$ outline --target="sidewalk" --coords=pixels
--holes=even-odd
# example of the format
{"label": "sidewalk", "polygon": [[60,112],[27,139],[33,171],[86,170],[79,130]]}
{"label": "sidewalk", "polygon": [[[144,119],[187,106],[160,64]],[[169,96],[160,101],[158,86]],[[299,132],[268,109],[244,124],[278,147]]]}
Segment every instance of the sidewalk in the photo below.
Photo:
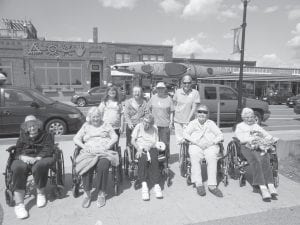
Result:
{"label": "sidewalk", "polygon": [[[225,198],[219,199],[208,192],[205,197],[201,197],[196,194],[196,190],[191,187],[186,185],[186,180],[179,175],[178,162],[178,149],[175,143],[175,138],[172,134],[171,139],[171,151],[170,168],[175,173],[173,183],[170,187],[164,186],[164,199],[160,200],[156,199],[151,191],[151,199],[148,203],[141,200],[141,191],[134,189],[129,181],[125,180],[121,187],[122,193],[118,196],[113,196],[112,191],[112,186],[111,184],[106,206],[100,209],[96,207],[95,201],[93,201],[90,208],[86,209],[81,208],[82,195],[76,199],[73,198],[71,190],[71,164],[70,157],[74,149],[74,145],[71,140],[63,141],[58,141],[60,148],[64,151],[66,175],[66,192],[64,198],[48,202],[46,208],[41,209],[37,208],[33,197],[25,201],[29,210],[30,216],[28,219],[21,221],[15,218],[14,212],[13,208],[9,208],[5,203],[4,194],[0,194],[0,201],[4,210],[4,225],[15,224],[29,225],[29,224],[52,225],[95,225],[98,221],[98,225],[149,225],[175,225],[190,224],[219,219],[244,215],[300,205],[300,184],[294,182],[280,175],[280,185],[278,189],[279,195],[279,200],[268,203],[263,202],[260,195],[252,193],[252,189],[248,183],[245,187],[240,188],[238,182],[230,179],[227,187],[220,183],[220,188],[223,192]],[[272,131],[271,134],[285,140],[290,139],[295,139],[300,137],[300,131]],[[1,171],[4,171],[6,163],[7,155],[4,150],[7,146],[4,141],[0,141],[0,159]],[[225,133],[225,148],[233,135],[232,131],[231,133]],[[0,192],[4,193],[4,178],[2,175],[0,179],[1,188]],[[125,138],[121,138],[120,143],[123,151],[125,147]]]}

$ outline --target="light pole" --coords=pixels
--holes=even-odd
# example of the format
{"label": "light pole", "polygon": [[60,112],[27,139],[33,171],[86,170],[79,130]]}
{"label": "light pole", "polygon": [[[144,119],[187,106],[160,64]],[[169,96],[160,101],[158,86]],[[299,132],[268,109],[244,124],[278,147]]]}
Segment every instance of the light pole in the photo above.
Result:
{"label": "light pole", "polygon": [[236,114],[237,122],[240,122],[241,120],[242,103],[243,97],[242,95],[243,91],[242,89],[243,85],[243,74],[244,58],[245,40],[245,34],[246,26],[247,26],[246,22],[247,4],[252,0],[241,0],[243,3],[243,22],[241,26],[242,28],[242,37],[240,55],[240,70],[239,74],[238,91],[238,105]]}

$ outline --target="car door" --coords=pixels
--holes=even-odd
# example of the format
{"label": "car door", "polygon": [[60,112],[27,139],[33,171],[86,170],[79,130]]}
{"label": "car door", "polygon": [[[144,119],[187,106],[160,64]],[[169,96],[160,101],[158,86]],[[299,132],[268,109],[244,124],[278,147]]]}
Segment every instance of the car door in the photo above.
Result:
{"label": "car door", "polygon": [[216,86],[204,86],[203,88],[201,87],[200,91],[202,92],[200,96],[202,95],[201,100],[201,104],[205,104],[208,107],[209,111],[209,118],[212,120],[217,121],[217,90]]}
{"label": "car door", "polygon": [[89,93],[90,95],[90,101],[88,101],[92,104],[96,104],[101,102],[101,98],[103,94],[102,93],[100,87],[95,87],[97,88],[92,88]]}
{"label": "car door", "polygon": [[238,97],[236,92],[232,89],[229,87],[225,87],[221,86],[219,87],[220,103],[221,119],[222,123],[231,123],[236,121],[236,113],[238,101]]}
{"label": "car door", "polygon": [[1,102],[1,114],[2,120],[1,125],[0,134],[12,134],[19,133],[20,127],[20,125],[24,120],[27,115],[37,115],[37,108],[33,107],[32,104],[33,100],[32,97],[25,93],[24,91],[15,89],[5,88],[2,92],[3,96],[2,98],[3,102]]}

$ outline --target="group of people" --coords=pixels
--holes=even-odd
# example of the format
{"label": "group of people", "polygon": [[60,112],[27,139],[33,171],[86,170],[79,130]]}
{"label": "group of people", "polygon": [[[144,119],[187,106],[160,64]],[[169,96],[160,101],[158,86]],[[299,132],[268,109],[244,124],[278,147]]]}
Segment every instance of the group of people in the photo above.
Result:
{"label": "group of people", "polygon": [[[76,171],[82,178],[84,193],[82,207],[87,208],[91,203],[91,193],[94,173],[96,173],[94,182],[96,188],[95,192],[98,197],[96,203],[99,208],[106,204],[106,198],[109,169],[110,165],[119,166],[119,155],[113,149],[118,143],[121,133],[125,128],[127,145],[132,146],[136,151],[135,157],[138,161],[138,179],[141,184],[142,199],[146,201],[150,199],[149,186],[153,185],[156,198],[164,198],[160,185],[160,175],[158,157],[159,143],[164,142],[166,157],[170,156],[170,130],[174,126],[176,139],[179,146],[185,141],[189,141],[189,153],[191,161],[191,180],[200,196],[207,195],[202,179],[200,161],[205,158],[207,164],[208,178],[207,182],[208,190],[217,197],[224,197],[217,184],[217,166],[218,154],[220,150],[219,145],[224,139],[222,132],[215,123],[209,119],[209,111],[206,105],[200,104],[199,92],[191,88],[193,79],[189,76],[183,76],[182,81],[182,88],[176,90],[173,100],[167,93],[166,86],[163,82],[158,82],[156,86],[157,94],[153,95],[148,102],[144,99],[142,88],[137,86],[133,87],[132,98],[126,100],[125,104],[119,101],[118,90],[114,85],[107,88],[106,96],[98,107],[91,107],[86,117],[86,121],[73,139],[75,144],[82,150],[76,159]],[[37,190],[37,206],[42,207],[46,205],[47,199],[44,191],[47,181],[47,174],[53,160],[52,156],[54,143],[53,137],[42,129],[40,121],[33,116],[28,116],[22,126],[22,131],[17,142],[16,157],[12,165],[14,198],[16,203],[15,210],[17,218],[25,218],[29,216],[24,204],[24,196],[28,171],[32,171]],[[258,186],[261,191],[263,200],[268,199],[277,195],[274,183],[268,154],[261,154],[252,149],[256,139],[252,134],[254,130],[260,132],[260,138],[273,138],[255,122],[253,109],[244,108],[242,112],[242,122],[237,125],[235,133],[241,144],[241,151],[248,161],[253,171],[253,185]],[[123,127],[126,121],[126,128]]]}

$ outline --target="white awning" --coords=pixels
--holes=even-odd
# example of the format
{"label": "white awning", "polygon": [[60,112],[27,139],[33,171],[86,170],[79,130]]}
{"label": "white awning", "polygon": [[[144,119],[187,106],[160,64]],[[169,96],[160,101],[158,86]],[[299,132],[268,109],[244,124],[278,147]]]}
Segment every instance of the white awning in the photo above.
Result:
{"label": "white awning", "polygon": [[115,70],[111,70],[111,76],[127,76],[132,77],[133,75],[133,74],[122,72]]}

